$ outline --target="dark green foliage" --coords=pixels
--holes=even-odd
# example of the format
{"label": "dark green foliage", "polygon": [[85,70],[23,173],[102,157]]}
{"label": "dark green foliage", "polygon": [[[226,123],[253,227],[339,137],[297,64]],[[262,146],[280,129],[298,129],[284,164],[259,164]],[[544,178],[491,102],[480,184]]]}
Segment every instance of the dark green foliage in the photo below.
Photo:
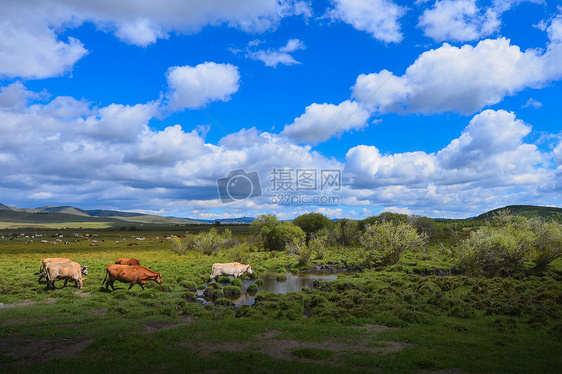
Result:
{"label": "dark green foliage", "polygon": [[237,278],[233,278],[235,279],[232,279],[231,284],[233,286],[242,287],[243,283],[241,279]]}
{"label": "dark green foliage", "polygon": [[311,239],[312,235],[323,229],[331,230],[335,225],[333,221],[324,215],[320,213],[307,213],[297,217],[292,221],[295,225],[299,227],[305,232],[306,236],[306,243]]}
{"label": "dark green foliage", "polygon": [[252,222],[251,227],[260,236],[263,241],[265,248],[270,250],[279,251],[284,250],[287,242],[294,239],[305,239],[306,236],[303,230],[299,227],[290,222],[280,222],[275,215],[265,214],[260,216]]}

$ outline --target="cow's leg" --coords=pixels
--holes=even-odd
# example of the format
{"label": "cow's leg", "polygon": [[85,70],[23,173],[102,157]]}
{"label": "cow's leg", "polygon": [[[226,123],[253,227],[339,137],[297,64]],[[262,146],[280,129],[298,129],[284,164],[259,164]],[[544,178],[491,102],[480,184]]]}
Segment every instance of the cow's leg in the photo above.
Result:
{"label": "cow's leg", "polygon": [[68,282],[68,279],[65,279],[64,283],[64,287],[66,287]]}
{"label": "cow's leg", "polygon": [[135,284],[136,283],[131,283],[128,289],[130,290]]}

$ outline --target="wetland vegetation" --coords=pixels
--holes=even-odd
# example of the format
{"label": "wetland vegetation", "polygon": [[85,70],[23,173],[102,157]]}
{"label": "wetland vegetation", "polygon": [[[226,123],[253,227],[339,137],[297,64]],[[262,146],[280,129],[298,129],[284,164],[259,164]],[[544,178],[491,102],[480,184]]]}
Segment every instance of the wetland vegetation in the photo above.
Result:
{"label": "wetland vegetation", "polygon": [[[557,373],[562,365],[562,232],[559,222],[499,214],[488,220],[436,221],[427,218],[387,213],[361,221],[345,220],[333,222],[313,213],[290,222],[281,222],[273,215],[260,216],[252,225],[231,225],[181,226],[108,229],[3,229],[0,247],[0,372],[18,373],[75,371],[87,373],[110,372],[135,373],[143,369],[183,373],[253,372],[384,373]],[[138,258],[141,264],[162,273],[163,284],[147,283],[144,289],[116,283],[117,290],[108,293],[102,285],[106,266],[120,257]],[[68,257],[90,269],[81,291],[72,284],[47,291],[44,283],[38,283],[39,261],[46,257]],[[215,282],[208,282],[212,263],[236,261],[251,264],[254,272],[237,279],[222,276]],[[294,292],[280,293],[265,283],[288,282],[300,273],[313,280]],[[251,297],[254,303],[236,303],[242,297]],[[313,277],[318,271],[332,278]]]}

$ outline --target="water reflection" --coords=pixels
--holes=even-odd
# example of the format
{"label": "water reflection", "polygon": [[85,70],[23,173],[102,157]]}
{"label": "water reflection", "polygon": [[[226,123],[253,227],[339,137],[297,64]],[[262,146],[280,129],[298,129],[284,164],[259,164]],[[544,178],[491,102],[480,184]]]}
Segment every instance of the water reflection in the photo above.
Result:
{"label": "water reflection", "polygon": [[[277,277],[278,273],[274,272],[268,272],[257,277],[262,280],[263,284],[257,288],[259,291],[274,292],[272,293],[283,294],[299,291],[305,287],[313,289],[313,284],[315,280],[322,282],[327,282],[337,279],[337,274],[332,273],[328,274],[324,273],[300,273],[294,274],[287,272],[286,275],[286,281],[277,281]],[[256,280],[243,280],[242,293],[239,297],[231,299],[236,306],[247,305],[253,305],[255,302],[255,294],[251,294],[246,291],[249,285],[256,283]],[[196,293],[201,297],[197,300],[202,303],[209,303],[202,298],[203,293],[202,289]]]}

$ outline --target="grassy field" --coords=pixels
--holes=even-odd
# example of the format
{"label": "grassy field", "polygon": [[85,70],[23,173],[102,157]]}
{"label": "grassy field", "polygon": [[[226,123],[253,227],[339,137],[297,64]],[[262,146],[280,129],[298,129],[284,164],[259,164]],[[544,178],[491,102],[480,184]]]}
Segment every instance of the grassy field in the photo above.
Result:
{"label": "grassy field", "polygon": [[[557,260],[542,274],[526,271],[507,277],[482,278],[448,274],[454,263],[440,247],[430,247],[427,253],[407,252],[399,264],[375,269],[363,268],[364,254],[361,248],[326,248],[323,259],[313,261],[318,265],[333,266],[344,264],[358,271],[339,276],[337,280],[287,295],[258,292],[255,305],[235,308],[225,299],[203,306],[195,300],[195,290],[204,288],[213,262],[231,262],[233,256],[227,249],[210,256],[191,252],[182,256],[171,251],[172,241],[163,238],[170,235],[182,235],[186,230],[172,227],[145,231],[89,230],[100,241],[99,246],[90,246],[90,242],[73,236],[73,230],[65,230],[62,240],[72,243],[53,245],[40,243],[41,239],[54,241],[54,231],[43,230],[46,236],[26,245],[27,237],[0,240],[0,356],[0,373],[57,373],[68,371],[83,373],[137,373],[143,369],[169,373],[365,373],[558,373],[562,365],[562,260]],[[144,290],[116,282],[117,290],[107,293],[102,285],[106,266],[119,257],[134,257],[151,269],[162,273],[163,285],[148,282]],[[37,283],[40,258],[69,257],[90,269],[81,291],[71,282],[65,287],[57,280],[57,290],[45,291],[45,283]],[[254,247],[246,256],[256,273],[289,268],[296,272],[297,259],[283,252],[270,252]]]}

